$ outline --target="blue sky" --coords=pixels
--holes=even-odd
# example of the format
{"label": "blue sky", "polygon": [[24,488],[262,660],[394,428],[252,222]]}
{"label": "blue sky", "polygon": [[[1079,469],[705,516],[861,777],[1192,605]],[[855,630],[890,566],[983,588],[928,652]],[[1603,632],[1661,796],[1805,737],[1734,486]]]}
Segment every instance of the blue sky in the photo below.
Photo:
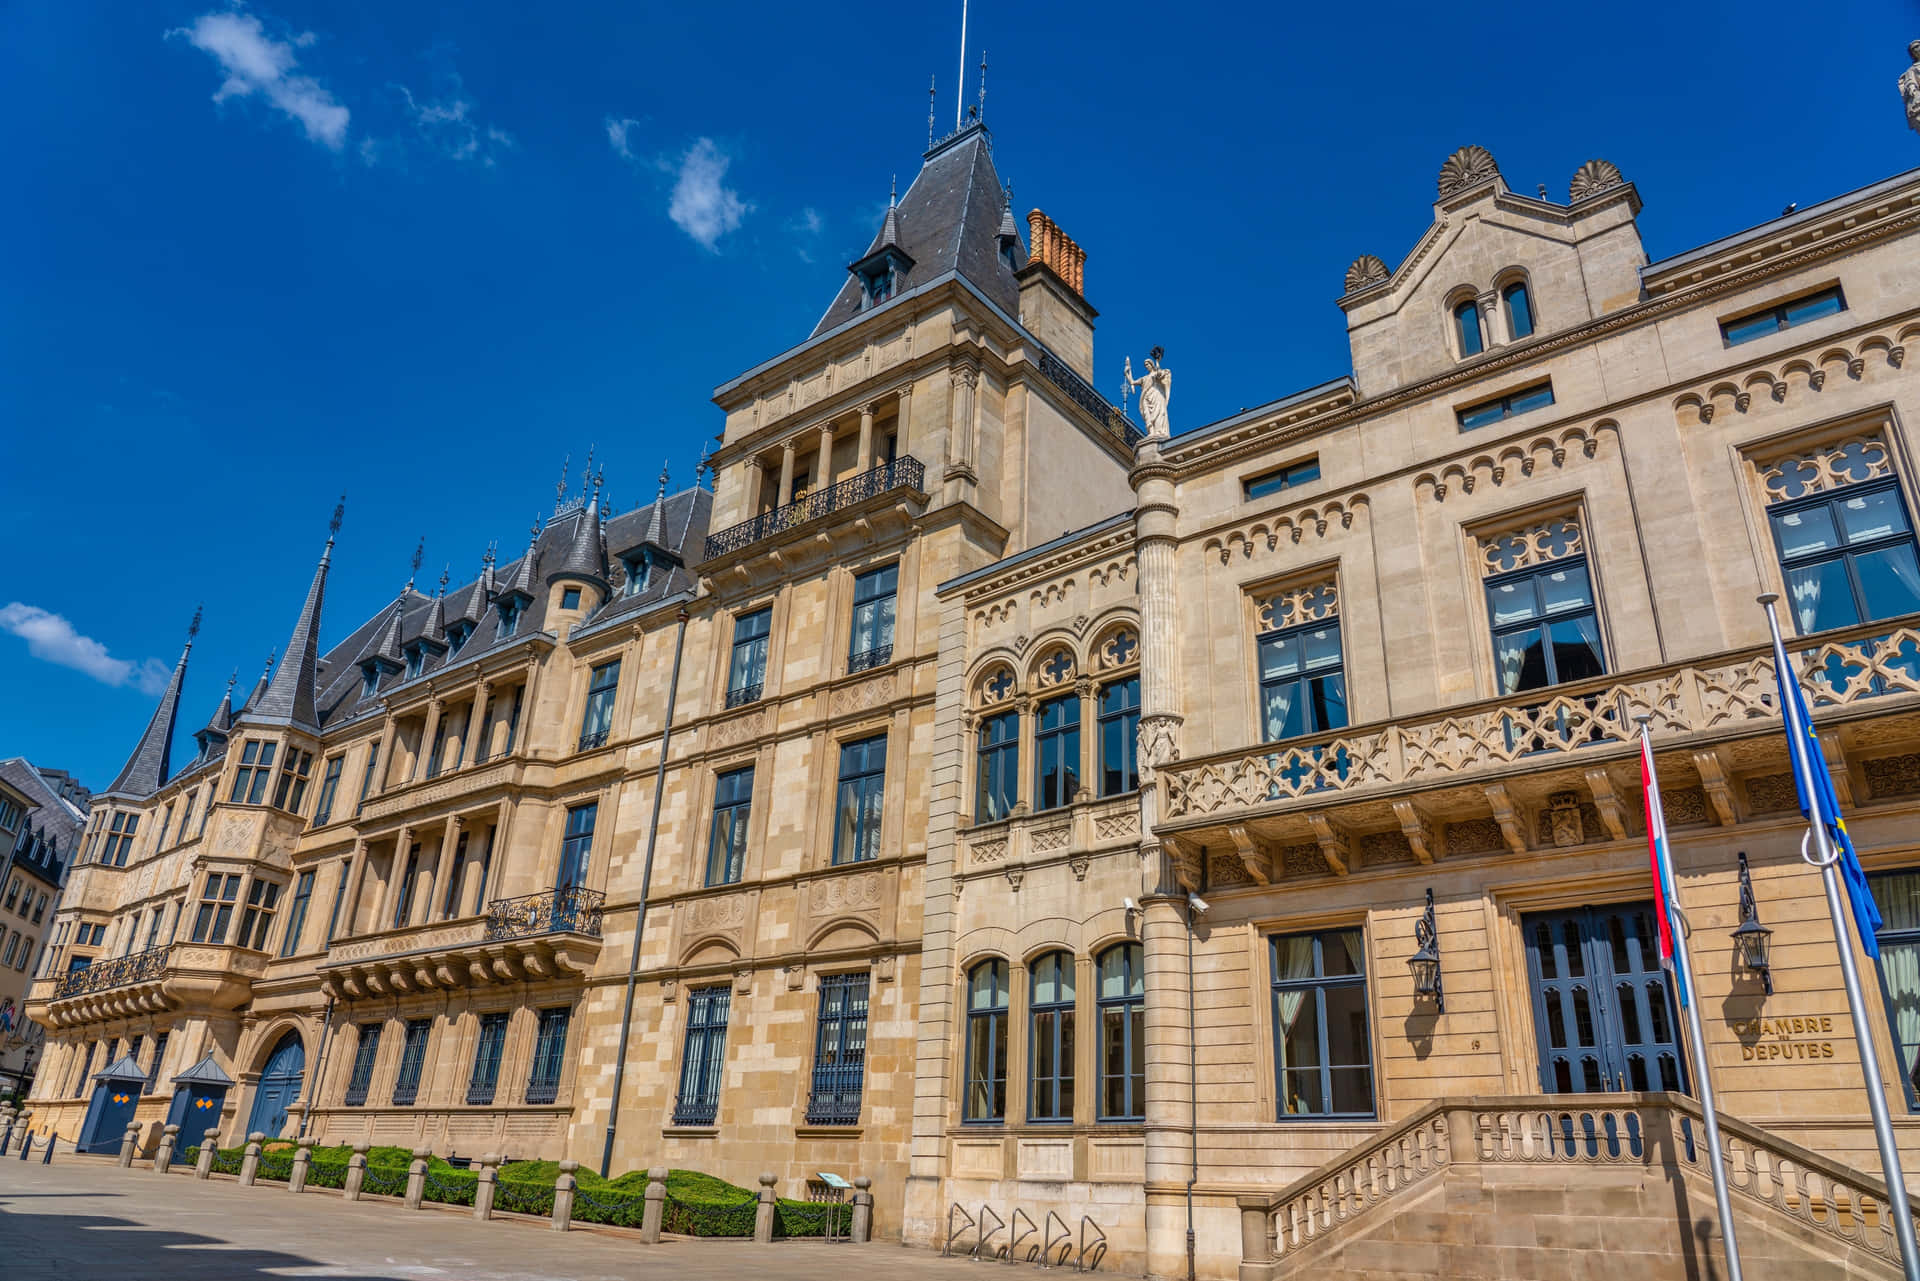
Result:
{"label": "blue sky", "polygon": [[[328,602],[328,639],[391,599],[424,532],[428,569],[470,574],[489,538],[514,551],[551,499],[563,456],[595,446],[622,509],[651,496],[663,457],[680,487],[720,422],[712,387],[804,338],[877,225],[892,172],[909,181],[925,143],[928,75],[939,77],[941,132],[951,127],[959,55],[958,6],[272,2],[13,0],[0,8],[0,154],[11,180],[0,210],[0,424],[0,756],[22,754],[104,788],[134,743],[198,601],[208,612],[189,678],[177,764],[236,666],[244,687],[288,632],[339,492],[349,505]],[[1100,389],[1117,395],[1121,358],[1161,342],[1179,377],[1172,418],[1183,429],[1347,371],[1338,295],[1346,264],[1363,251],[1396,263],[1430,220],[1434,175],[1447,153],[1470,141],[1490,148],[1512,187],[1561,198],[1576,166],[1600,155],[1639,184],[1648,252],[1660,257],[1920,163],[1894,88],[1920,20],[1914,4],[1827,4],[1815,32],[1802,5],[1623,4],[1563,17],[1553,6],[1040,4],[977,0],[968,63],[989,54],[987,113],[1002,174],[1088,248]]]}

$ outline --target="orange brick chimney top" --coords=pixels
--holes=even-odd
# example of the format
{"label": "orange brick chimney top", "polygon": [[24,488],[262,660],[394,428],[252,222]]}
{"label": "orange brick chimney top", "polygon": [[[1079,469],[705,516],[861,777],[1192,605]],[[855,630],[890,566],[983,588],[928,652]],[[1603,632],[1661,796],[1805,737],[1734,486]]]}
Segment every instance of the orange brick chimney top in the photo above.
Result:
{"label": "orange brick chimney top", "polygon": [[1040,263],[1049,269],[1077,295],[1084,297],[1084,279],[1086,252],[1051,219],[1037,208],[1027,215],[1030,242],[1029,259]]}

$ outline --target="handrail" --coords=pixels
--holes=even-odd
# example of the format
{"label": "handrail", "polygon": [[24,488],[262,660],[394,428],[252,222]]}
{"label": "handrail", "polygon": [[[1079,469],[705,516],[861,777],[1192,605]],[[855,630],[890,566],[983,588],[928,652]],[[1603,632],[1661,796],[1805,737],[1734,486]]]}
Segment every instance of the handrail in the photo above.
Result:
{"label": "handrail", "polygon": [[159,978],[164,969],[173,944],[166,944],[137,953],[92,964],[85,968],[67,972],[57,979],[51,999],[56,1000]]}
{"label": "handrail", "polygon": [[492,901],[488,906],[484,938],[488,941],[527,937],[550,933],[573,933],[596,937],[600,936],[605,893],[582,886],[569,886],[548,892]]}
{"label": "handrail", "polygon": [[924,493],[924,466],[912,455],[902,455],[831,487],[773,509],[707,536],[704,546],[704,559],[710,560],[748,546],[763,539],[892,490],[907,487]]}

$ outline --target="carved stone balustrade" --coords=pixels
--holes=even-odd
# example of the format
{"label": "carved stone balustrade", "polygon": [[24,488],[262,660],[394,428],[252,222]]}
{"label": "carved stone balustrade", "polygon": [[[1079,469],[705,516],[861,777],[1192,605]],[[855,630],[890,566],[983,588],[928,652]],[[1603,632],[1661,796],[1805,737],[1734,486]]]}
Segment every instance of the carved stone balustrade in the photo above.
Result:
{"label": "carved stone balustrade", "polygon": [[600,935],[604,896],[596,891],[579,888],[492,902],[486,915],[354,937],[334,943],[320,968],[328,993],[348,1000],[503,983],[550,981],[589,973],[602,947]]}
{"label": "carved stone balustrade", "polygon": [[963,829],[957,875],[962,881],[980,875],[1004,875],[1017,884],[1027,868],[1062,862],[1067,863],[1078,879],[1085,876],[1091,856],[1109,850],[1137,851],[1141,834],[1139,797],[1135,792],[1113,797],[1085,800],[1032,814],[1027,813]]}
{"label": "carved stone balustrade", "polygon": [[520,782],[525,760],[517,755],[508,755],[478,766],[442,774],[434,778],[398,786],[368,800],[357,818],[361,824],[370,824],[445,807],[451,802],[467,805],[489,793],[503,790]]}

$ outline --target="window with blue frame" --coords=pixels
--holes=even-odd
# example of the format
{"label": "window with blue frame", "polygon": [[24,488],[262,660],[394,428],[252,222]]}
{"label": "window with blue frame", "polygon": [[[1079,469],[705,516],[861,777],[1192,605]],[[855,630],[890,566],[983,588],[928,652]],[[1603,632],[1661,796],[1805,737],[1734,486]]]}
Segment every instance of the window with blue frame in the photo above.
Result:
{"label": "window with blue frame", "polygon": [[343,1101],[345,1106],[362,1106],[367,1101],[383,1025],[377,1022],[359,1024],[354,1061]]}
{"label": "window with blue frame", "polygon": [[887,737],[882,734],[842,745],[836,808],[836,818],[832,863],[837,864],[871,860],[879,855],[882,826]]}
{"label": "window with blue frame", "polygon": [[81,1063],[80,1071],[76,1080],[72,1094],[73,1099],[84,1097],[89,1079],[93,1070],[93,1063],[97,1045],[90,1042],[87,1047],[87,1052]]}
{"label": "window with blue frame", "polygon": [[1008,1046],[1008,964],[998,958],[982,961],[968,972],[966,1077],[962,1120],[969,1122],[999,1122],[1005,1119]]}
{"label": "window with blue frame", "polygon": [[[344,754],[337,754],[328,758],[323,766],[323,777],[312,825],[316,827],[325,825],[331,821],[333,806],[344,765]],[[186,816],[182,816],[182,828],[184,832]],[[191,797],[188,798],[189,813],[191,806]]]}
{"label": "window with blue frame", "polygon": [[578,750],[585,751],[603,746],[609,737],[620,670],[621,662],[617,659],[592,668]]}
{"label": "window with blue frame", "polygon": [[1370,1042],[1361,929],[1349,929],[1276,937],[1270,940],[1272,1001],[1279,1118],[1370,1117],[1374,1114]]}
{"label": "window with blue frame", "polygon": [[428,1018],[411,1020],[406,1023],[401,1058],[391,1098],[393,1106],[412,1106],[417,1097],[433,1020]]}
{"label": "window with blue frame", "polygon": [[498,623],[496,639],[507,639],[515,635],[522,611],[521,603],[516,599],[509,599],[498,603]]}
{"label": "window with blue frame", "polygon": [[1098,729],[1100,794],[1104,797],[1138,790],[1137,744],[1140,713],[1140,680],[1135,676],[1105,684],[1100,689],[1098,699]]}
{"label": "window with blue frame", "polygon": [[1519,389],[1502,396],[1457,409],[1456,416],[1460,431],[1469,430],[1491,425],[1536,409],[1553,405],[1555,401],[1550,380]]}
{"label": "window with blue frame", "polygon": [[[310,905],[315,877],[314,870],[300,872],[292,900],[286,930],[282,940],[279,956],[284,957],[292,956],[298,948]],[[158,919],[157,913],[153,921],[157,927]]]}
{"label": "window with blue frame", "polygon": [[556,1007],[540,1011],[534,1057],[524,1097],[527,1104],[534,1105],[550,1104],[556,1099],[564,1061],[564,1056],[571,1012],[569,1007]]}
{"label": "window with blue frame", "polygon": [[1033,965],[1029,1011],[1030,1034],[1029,1047],[1030,1077],[1028,1120],[1067,1122],[1073,1120],[1075,1065],[1075,962],[1070,952],[1058,951],[1041,956]]}
{"label": "window with blue frame", "polygon": [[1868,879],[1873,898],[1883,917],[1883,925],[1876,935],[1879,949],[1878,970],[1890,1035],[1895,1045],[1909,1109],[1920,1111],[1920,870],[1908,869],[1871,875]]}
{"label": "window with blue frame", "polygon": [[1452,313],[1461,359],[1480,354],[1484,349],[1484,339],[1478,303],[1473,299],[1466,299],[1455,305]]}
{"label": "window with blue frame", "polygon": [[358,802],[363,805],[370,795],[376,776],[382,742],[375,738],[369,745]]}
{"label": "window with blue frame", "polygon": [[494,1101],[509,1015],[505,1012],[493,1012],[480,1015],[474,1056],[466,1098],[468,1105],[488,1105]]}
{"label": "window with blue frame", "polygon": [[626,596],[638,595],[646,589],[649,579],[651,564],[651,557],[644,552],[624,559],[625,579],[621,593]]}
{"label": "window with blue frame", "polygon": [[717,775],[705,883],[710,886],[738,883],[743,874],[755,768],[749,765]]}
{"label": "window with blue frame", "polygon": [[363,665],[362,674],[361,697],[366,700],[377,696],[380,671],[376,664],[370,662]]}
{"label": "window with blue frame", "polygon": [[1017,799],[1019,715],[1016,710],[983,718],[978,729],[976,772],[977,778],[976,822],[993,822],[1008,817]]}
{"label": "window with blue frame", "polygon": [[1252,477],[1243,481],[1243,494],[1248,501],[1287,491],[1319,479],[1321,475],[1320,466],[1316,457]]}
{"label": "window with blue frame", "polygon": [[715,1122],[725,1060],[725,1047],[731,995],[730,985],[719,984],[689,990],[687,997],[687,1021],[679,1089],[672,1122],[677,1126],[709,1126]]}
{"label": "window with blue frame", "polygon": [[418,644],[405,648],[405,678],[409,680],[416,678],[422,674],[425,658],[425,649]]}
{"label": "window with blue frame", "polygon": [[245,742],[229,799],[230,803],[261,804],[265,800],[278,744],[271,741],[250,739]]}
{"label": "window with blue frame", "polygon": [[1607,668],[1585,556],[1573,556],[1487,579],[1485,584],[1500,693],[1509,694],[1603,675]]}
{"label": "window with blue frame", "polygon": [[1070,804],[1080,787],[1080,700],[1078,694],[1068,694],[1040,704],[1036,710],[1035,752],[1036,766],[1035,811],[1039,811]]}
{"label": "window with blue frame", "polygon": [[339,861],[336,877],[336,891],[330,912],[327,930],[323,942],[330,943],[338,937],[340,920],[346,892],[353,865],[352,855]]}
{"label": "window with blue frame", "polygon": [[1841,289],[1837,285],[1719,323],[1725,347],[1740,345],[1818,319],[1845,311],[1846,307]]}
{"label": "window with blue frame", "polygon": [[1097,958],[1098,988],[1097,1007],[1100,1024],[1100,1121],[1136,1121],[1144,1119],[1145,1038],[1144,1033],[1144,959],[1141,944],[1129,943],[1112,946]]}
{"label": "window with blue frame", "polygon": [[225,944],[242,879],[239,873],[210,872],[204,882],[202,900],[199,906],[190,940],[197,943]]}
{"label": "window with blue frame", "polygon": [[850,1125],[858,1123],[862,1102],[868,1015],[868,973],[822,975],[813,1067],[806,1120],[809,1125]]}
{"label": "window with blue frame", "polygon": [[564,890],[586,884],[597,812],[597,801],[571,807],[568,811],[555,889]]}
{"label": "window with blue frame", "polygon": [[449,658],[457,655],[473,632],[473,624],[464,621],[449,624],[446,630],[447,641],[449,648]]}
{"label": "window with blue frame", "polygon": [[898,568],[897,564],[869,571],[855,577],[852,625],[849,646],[849,673],[884,665],[891,661],[894,639]]}
{"label": "window with blue frame", "polygon": [[747,705],[759,700],[763,693],[767,661],[771,611],[770,607],[739,616],[735,621],[725,705],[730,708]]}
{"label": "window with blue frame", "polygon": [[1513,281],[1502,288],[1501,295],[1506,311],[1509,333],[1512,339],[1516,340],[1530,336],[1534,332],[1535,325],[1532,302],[1527,284],[1523,281]]}
{"label": "window with blue frame", "polygon": [[1326,619],[1265,633],[1258,638],[1258,648],[1263,736],[1269,742],[1346,727],[1349,723],[1339,620]]}
{"label": "window with blue frame", "polygon": [[579,608],[581,600],[581,589],[577,587],[566,587],[563,591],[560,608],[564,610],[573,610]]}
{"label": "window with blue frame", "polygon": [[1920,611],[1920,559],[1916,559],[1915,539],[1896,480],[1888,479],[1813,493],[1804,497],[1771,505],[1767,508],[1795,625],[1801,635]]}
{"label": "window with blue frame", "polygon": [[421,870],[422,844],[415,841],[402,864],[397,849],[395,856],[395,869],[401,876],[399,891],[395,898],[395,909],[391,924],[392,928],[401,928],[408,923]]}

